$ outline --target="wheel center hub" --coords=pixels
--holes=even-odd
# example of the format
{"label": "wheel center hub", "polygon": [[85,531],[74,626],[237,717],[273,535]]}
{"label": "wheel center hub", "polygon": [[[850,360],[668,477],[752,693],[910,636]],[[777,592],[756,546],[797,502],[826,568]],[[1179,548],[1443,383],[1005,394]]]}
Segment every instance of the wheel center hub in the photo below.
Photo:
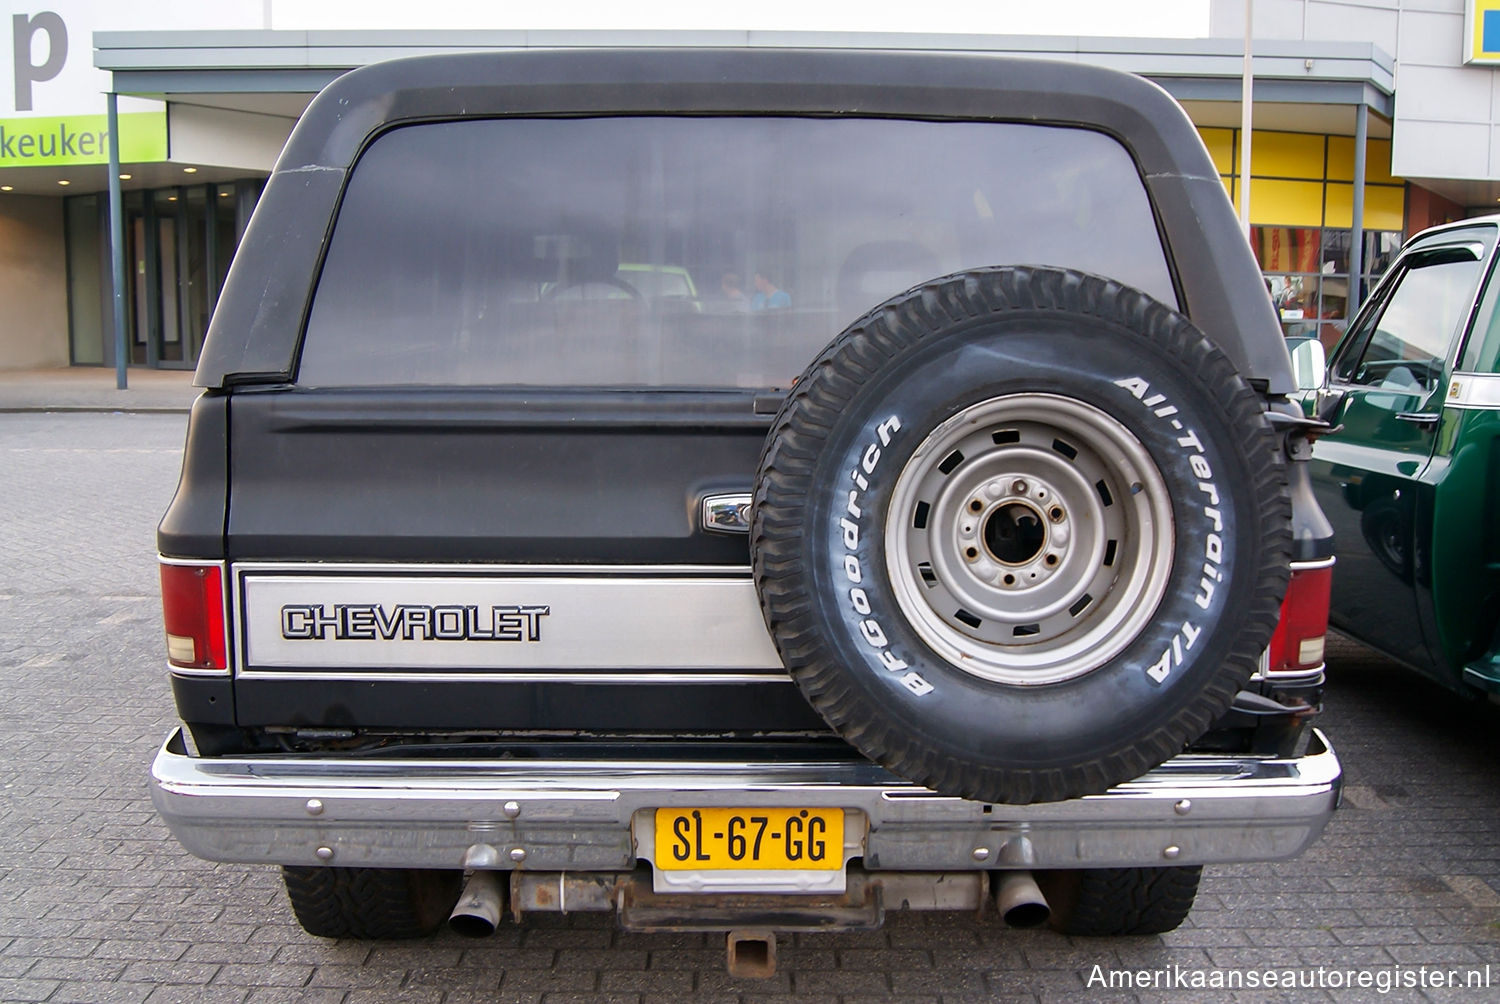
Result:
{"label": "wheel center hub", "polygon": [[1002,564],[1013,567],[1023,565],[1035,559],[1045,546],[1047,533],[1045,519],[1035,507],[1025,502],[1009,501],[995,508],[983,523],[983,542],[993,557]]}
{"label": "wheel center hub", "polygon": [[[1031,590],[1045,585],[1062,567],[1072,549],[1073,527],[1057,486],[1036,469],[1021,477],[1013,473],[993,477],[976,470],[969,478],[979,475],[978,484],[958,485],[959,497],[969,498],[954,514],[955,543],[963,565],[981,593],[997,588],[1006,592]],[[963,472],[954,472],[955,479],[963,478]]]}

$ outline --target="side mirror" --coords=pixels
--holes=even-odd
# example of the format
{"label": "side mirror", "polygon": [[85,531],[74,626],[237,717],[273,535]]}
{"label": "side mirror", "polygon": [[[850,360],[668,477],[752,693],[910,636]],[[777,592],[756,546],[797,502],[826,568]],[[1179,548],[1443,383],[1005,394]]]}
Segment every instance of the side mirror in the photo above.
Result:
{"label": "side mirror", "polygon": [[1327,375],[1326,352],[1321,342],[1315,337],[1298,336],[1285,339],[1290,353],[1295,381],[1299,390],[1308,391],[1320,389],[1324,385]]}

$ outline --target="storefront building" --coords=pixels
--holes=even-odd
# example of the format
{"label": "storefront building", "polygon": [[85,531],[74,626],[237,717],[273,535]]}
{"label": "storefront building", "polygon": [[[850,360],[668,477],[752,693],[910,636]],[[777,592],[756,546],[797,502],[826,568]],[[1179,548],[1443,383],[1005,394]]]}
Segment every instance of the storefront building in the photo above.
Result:
{"label": "storefront building", "polygon": [[[0,369],[26,369],[75,365],[113,365],[112,278],[106,195],[111,137],[104,94],[110,74],[93,66],[93,33],[100,25],[143,26],[162,23],[240,28],[258,24],[259,6],[237,1],[204,12],[178,0],[136,9],[99,0],[62,0],[51,3],[11,3],[3,27],[11,36],[0,46],[0,76],[10,86],[0,90],[0,301],[7,307],[0,322]],[[206,143],[192,115],[159,100],[125,96],[118,101],[120,175],[124,198],[127,270],[127,359],[132,365],[191,367],[195,360],[218,287],[275,153],[247,153],[242,143]]]}
{"label": "storefront building", "polygon": [[[104,90],[119,94],[127,362],[138,367],[192,367],[234,249],[287,133],[316,90],[345,70],[379,59],[426,52],[526,46],[683,44],[683,37],[651,33],[265,31],[255,27],[259,0],[213,11],[238,22],[209,30],[92,30],[42,9],[12,12],[12,32],[27,32],[12,70],[14,115],[0,106],[0,294],[12,308],[0,332],[0,369],[116,365]],[[1257,22],[1249,235],[1288,331],[1315,332],[1329,342],[1342,330],[1352,299],[1363,297],[1404,237],[1433,223],[1493,210],[1500,195],[1500,170],[1454,154],[1434,162],[1465,164],[1463,179],[1438,176],[1429,149],[1405,162],[1425,175],[1403,174],[1402,109],[1428,107],[1421,94],[1395,93],[1394,36],[1356,32],[1275,34]],[[1186,40],[715,33],[692,35],[697,45],[837,45],[976,50],[1101,63],[1149,76],[1178,98],[1196,124],[1232,198],[1241,184],[1239,105],[1242,65],[1241,26],[1214,0],[1213,30],[1225,37]],[[1488,90],[1495,70],[1464,63],[1462,4],[1444,18],[1417,24],[1424,34],[1440,29],[1452,51],[1448,72],[1480,76]],[[81,58],[89,84],[54,99],[47,92]],[[1299,4],[1299,26],[1317,25],[1317,0]],[[140,11],[131,26],[150,28],[151,12]],[[68,36],[60,51],[54,30],[59,22]],[[1473,141],[1449,129],[1449,144]],[[1356,136],[1363,132],[1364,156],[1356,156]]]}

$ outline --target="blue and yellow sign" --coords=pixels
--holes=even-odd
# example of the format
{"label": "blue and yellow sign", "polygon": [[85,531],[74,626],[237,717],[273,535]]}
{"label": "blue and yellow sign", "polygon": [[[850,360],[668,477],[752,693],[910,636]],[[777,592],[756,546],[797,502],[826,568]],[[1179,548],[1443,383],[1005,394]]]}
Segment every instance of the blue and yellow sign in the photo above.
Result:
{"label": "blue and yellow sign", "polygon": [[1464,63],[1480,65],[1500,65],[1500,0],[1466,0],[1465,7]]}

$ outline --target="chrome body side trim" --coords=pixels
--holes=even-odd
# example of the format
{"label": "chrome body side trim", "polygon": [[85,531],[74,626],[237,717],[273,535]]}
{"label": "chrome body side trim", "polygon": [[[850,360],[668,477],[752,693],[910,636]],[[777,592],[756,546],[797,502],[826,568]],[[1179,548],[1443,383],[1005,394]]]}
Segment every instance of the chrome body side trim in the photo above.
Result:
{"label": "chrome body side trim", "polygon": [[1479,410],[1500,410],[1500,374],[1454,372],[1450,378],[1448,392],[1441,404],[1445,407]]}
{"label": "chrome body side trim", "polygon": [[488,683],[583,685],[588,684],[625,685],[775,684],[793,686],[793,681],[784,669],[759,672],[677,670],[662,672],[623,671],[617,672],[481,671],[457,672],[321,671],[284,670],[240,673],[239,679],[313,682],[320,681],[371,683]]}
{"label": "chrome body side trim", "polygon": [[1342,768],[1325,738],[1314,729],[1309,752],[1300,758],[1275,759],[1242,755],[1185,754],[1101,795],[1027,806],[993,805],[940,796],[859,759],[748,762],[380,759],[269,757],[196,758],[188,755],[179,729],[168,738],[153,763],[150,787],[154,805],[176,838],[196,856],[223,862],[461,869],[474,847],[492,849],[496,867],[565,871],[620,871],[649,856],[640,821],[658,807],[722,806],[842,807],[865,818],[863,857],[866,869],[957,870],[991,867],[1006,840],[1024,834],[1035,847],[1037,868],[1111,867],[1271,860],[1295,856],[1319,835],[1339,802]]}
{"label": "chrome body side trim", "polygon": [[237,563],[233,566],[240,678],[434,679],[443,673],[526,682],[582,682],[591,671],[611,683],[686,682],[670,671],[695,671],[707,681],[726,674],[761,682],[786,682],[786,673],[766,630],[748,569],[570,567],[275,564]]}

